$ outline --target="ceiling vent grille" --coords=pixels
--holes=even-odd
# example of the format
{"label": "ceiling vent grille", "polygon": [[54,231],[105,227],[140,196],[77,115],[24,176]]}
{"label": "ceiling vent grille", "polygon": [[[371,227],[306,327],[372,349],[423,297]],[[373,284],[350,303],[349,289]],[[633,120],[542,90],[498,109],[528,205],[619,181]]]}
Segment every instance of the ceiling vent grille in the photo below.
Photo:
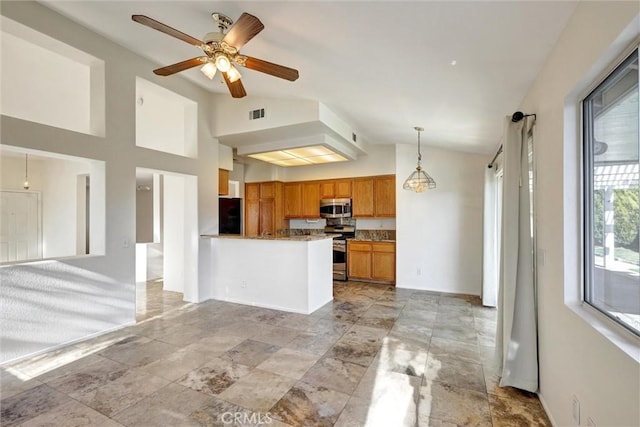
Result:
{"label": "ceiling vent grille", "polygon": [[265,117],[265,111],[263,107],[262,109],[258,109],[250,111],[249,114],[249,120],[253,120],[260,119]]}

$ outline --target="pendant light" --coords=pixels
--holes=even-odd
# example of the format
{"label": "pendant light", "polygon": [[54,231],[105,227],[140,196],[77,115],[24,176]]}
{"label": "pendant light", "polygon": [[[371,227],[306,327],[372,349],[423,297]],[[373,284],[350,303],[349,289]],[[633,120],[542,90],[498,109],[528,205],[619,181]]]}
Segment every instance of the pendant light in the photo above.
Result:
{"label": "pendant light", "polygon": [[418,193],[423,192],[428,189],[436,189],[436,184],[432,177],[427,174],[421,167],[421,162],[422,158],[420,148],[420,132],[425,129],[417,126],[413,128],[418,132],[418,160],[416,169],[405,181],[403,185],[403,189],[413,191]]}
{"label": "pendant light", "polygon": [[28,154],[25,154],[25,180],[23,184],[23,186],[24,190],[28,190],[30,187],[28,180]]}

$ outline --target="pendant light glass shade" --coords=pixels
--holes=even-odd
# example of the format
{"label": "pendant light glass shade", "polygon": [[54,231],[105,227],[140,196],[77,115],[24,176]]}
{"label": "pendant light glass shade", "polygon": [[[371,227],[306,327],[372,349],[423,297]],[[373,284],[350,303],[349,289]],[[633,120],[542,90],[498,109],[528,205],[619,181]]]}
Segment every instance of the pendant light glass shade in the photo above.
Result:
{"label": "pendant light glass shade", "polygon": [[403,185],[403,189],[413,191],[418,193],[426,191],[428,189],[436,189],[436,183],[434,179],[422,169],[421,164],[422,158],[420,148],[420,132],[424,130],[421,126],[413,128],[418,132],[418,160],[416,169],[405,181]]}

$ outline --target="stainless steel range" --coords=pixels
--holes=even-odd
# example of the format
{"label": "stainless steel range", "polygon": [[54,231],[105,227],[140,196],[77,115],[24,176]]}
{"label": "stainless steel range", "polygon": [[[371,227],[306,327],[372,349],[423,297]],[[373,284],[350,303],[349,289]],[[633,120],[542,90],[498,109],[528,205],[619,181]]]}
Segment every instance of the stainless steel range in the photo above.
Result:
{"label": "stainless steel range", "polygon": [[347,238],[355,238],[355,228],[356,220],[351,218],[328,218],[324,232],[327,234],[334,234],[339,236],[333,239],[333,279],[336,280],[346,281],[348,279],[347,258]]}

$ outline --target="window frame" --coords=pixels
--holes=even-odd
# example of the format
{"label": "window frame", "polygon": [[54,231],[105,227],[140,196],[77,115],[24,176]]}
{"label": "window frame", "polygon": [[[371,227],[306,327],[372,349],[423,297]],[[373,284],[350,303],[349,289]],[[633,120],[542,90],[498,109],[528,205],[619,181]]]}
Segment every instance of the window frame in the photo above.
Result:
{"label": "window frame", "polygon": [[[617,326],[622,328],[637,338],[640,338],[640,329],[636,329],[590,301],[594,295],[593,285],[595,265],[594,260],[595,249],[593,227],[594,229],[594,163],[592,141],[594,140],[592,128],[593,120],[592,105],[588,102],[592,94],[600,89],[602,85],[622,67],[635,55],[635,60],[640,61],[640,42],[636,41],[611,65],[579,100],[580,110],[580,127],[581,131],[580,138],[581,153],[580,157],[581,177],[580,191],[582,211],[581,219],[582,223],[581,250],[582,277],[581,296],[582,304],[587,306],[614,322]],[[638,83],[640,91],[640,68],[638,74]],[[587,114],[591,114],[591,121],[586,120]]]}

